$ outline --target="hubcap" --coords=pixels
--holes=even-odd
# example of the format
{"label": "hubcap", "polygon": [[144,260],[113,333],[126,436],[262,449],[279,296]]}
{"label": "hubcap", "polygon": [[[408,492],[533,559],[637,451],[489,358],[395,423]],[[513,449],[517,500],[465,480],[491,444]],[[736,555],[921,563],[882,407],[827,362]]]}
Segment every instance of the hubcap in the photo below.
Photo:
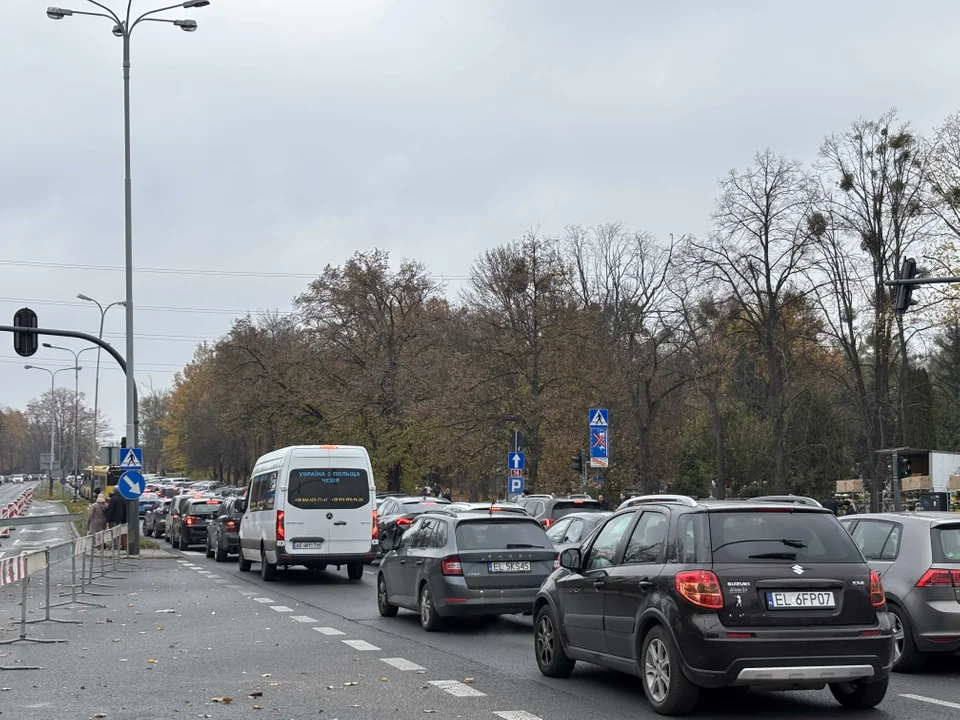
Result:
{"label": "hubcap", "polygon": [[379,581],[378,588],[379,592],[378,594],[380,603],[382,608],[385,608],[387,604],[387,595],[385,583],[384,579],[381,577]]}
{"label": "hubcap", "polygon": [[537,649],[537,655],[540,662],[541,666],[546,667],[550,665],[554,656],[554,646],[555,640],[552,622],[548,614],[542,615],[538,624],[536,639]]}
{"label": "hubcap", "polygon": [[667,650],[663,642],[658,638],[653,638],[649,644],[645,654],[644,673],[647,689],[652,699],[658,704],[664,701],[669,691],[670,683],[670,665]]}
{"label": "hubcap", "polygon": [[431,601],[429,591],[425,586],[422,592],[420,601],[421,619],[422,624],[426,625],[429,621],[431,609]]}
{"label": "hubcap", "polygon": [[899,616],[895,613],[891,613],[893,624],[894,652],[894,663],[898,662],[902,654],[905,640],[905,634],[903,625]]}

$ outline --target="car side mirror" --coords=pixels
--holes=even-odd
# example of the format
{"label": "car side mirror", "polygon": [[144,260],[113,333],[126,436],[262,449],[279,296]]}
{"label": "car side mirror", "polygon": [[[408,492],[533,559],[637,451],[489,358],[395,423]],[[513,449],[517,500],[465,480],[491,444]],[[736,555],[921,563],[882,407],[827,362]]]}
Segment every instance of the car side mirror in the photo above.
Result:
{"label": "car side mirror", "polygon": [[392,533],[385,533],[383,538],[381,539],[380,544],[383,551],[388,552],[394,549],[395,545],[395,541],[394,537]]}
{"label": "car side mirror", "polygon": [[580,548],[570,548],[561,552],[559,559],[560,566],[566,569],[573,570],[579,570],[582,563],[582,558]]}

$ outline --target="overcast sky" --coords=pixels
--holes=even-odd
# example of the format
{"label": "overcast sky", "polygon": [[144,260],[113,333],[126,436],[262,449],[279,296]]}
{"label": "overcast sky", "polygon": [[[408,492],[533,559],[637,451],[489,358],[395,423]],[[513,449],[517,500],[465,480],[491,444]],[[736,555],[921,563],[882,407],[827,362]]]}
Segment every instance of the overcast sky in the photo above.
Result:
{"label": "overcast sky", "polygon": [[[874,117],[893,105],[922,132],[957,110],[959,3],[953,2],[731,0],[727,2],[452,0],[213,0],[211,7],[168,15],[197,18],[199,31],[191,35],[162,24],[143,24],[134,33],[132,67],[136,363],[140,386],[166,387],[192,354],[198,339],[217,339],[239,313],[267,308],[290,310],[291,301],[326,264],[341,264],[352,252],[377,247],[426,262],[457,296],[475,255],[538,226],[544,234],[560,233],[565,225],[617,222],[659,234],[707,232],[718,178],[765,148],[812,161],[824,135],[844,130],[858,116]],[[123,298],[123,229],[121,44],[105,19],[75,17],[52,23],[44,14],[49,0],[3,0],[0,11],[0,316],[7,323],[24,304],[37,310],[41,325],[97,332],[97,308],[74,298],[81,292],[107,303]],[[50,387],[48,375],[23,369],[8,336],[0,353],[0,404],[19,408]],[[124,423],[123,374],[105,361],[100,403],[118,436]],[[106,337],[123,351],[123,310],[113,309],[107,316]],[[80,383],[92,402],[94,353],[86,353]],[[31,362],[67,366],[68,354],[43,349]],[[75,9],[96,9],[81,0],[62,0]],[[61,373],[57,381],[72,386],[72,373]],[[134,0],[144,10],[164,4]],[[183,268],[200,274],[156,272]]]}

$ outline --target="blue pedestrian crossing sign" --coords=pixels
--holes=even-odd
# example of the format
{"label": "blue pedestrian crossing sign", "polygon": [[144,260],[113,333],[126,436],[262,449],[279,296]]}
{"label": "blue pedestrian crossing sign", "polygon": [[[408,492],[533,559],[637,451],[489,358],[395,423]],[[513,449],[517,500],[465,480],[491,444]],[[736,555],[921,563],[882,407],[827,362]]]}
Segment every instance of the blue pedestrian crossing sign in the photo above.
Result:
{"label": "blue pedestrian crossing sign", "polygon": [[143,468],[142,459],[142,448],[120,448],[120,462],[119,467],[123,470],[139,470]]}
{"label": "blue pedestrian crossing sign", "polygon": [[515,495],[523,494],[525,485],[524,476],[515,476],[508,479],[508,494]]}
{"label": "blue pedestrian crossing sign", "polygon": [[589,409],[590,452],[590,466],[596,468],[604,468],[609,466],[609,438],[608,409]]}
{"label": "blue pedestrian crossing sign", "polygon": [[608,409],[590,409],[589,414],[589,425],[592,427],[608,427]]}
{"label": "blue pedestrian crossing sign", "polygon": [[508,469],[512,471],[525,469],[525,454],[521,452],[512,452],[508,454]]}
{"label": "blue pedestrian crossing sign", "polygon": [[143,494],[145,487],[145,480],[142,474],[135,470],[129,470],[120,477],[117,484],[117,488],[122,496],[129,500],[136,500]]}

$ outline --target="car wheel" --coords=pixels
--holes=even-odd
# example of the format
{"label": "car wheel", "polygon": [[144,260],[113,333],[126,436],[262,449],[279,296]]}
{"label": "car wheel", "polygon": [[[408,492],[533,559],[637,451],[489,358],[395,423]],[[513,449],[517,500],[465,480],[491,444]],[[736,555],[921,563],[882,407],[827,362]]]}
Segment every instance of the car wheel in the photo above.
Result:
{"label": "car wheel", "polygon": [[239,570],[242,572],[246,572],[250,571],[252,566],[252,562],[244,557],[241,547],[238,560]]}
{"label": "car wheel", "polygon": [[868,709],[876,707],[883,699],[888,687],[889,675],[881,680],[873,682],[835,683],[830,683],[830,690],[836,700],[845,707],[853,709]]}
{"label": "car wheel", "polygon": [[428,585],[424,583],[421,589],[419,599],[419,610],[421,626],[428,632],[439,630],[442,625],[442,618],[437,614]]}
{"label": "car wheel", "polygon": [[214,558],[216,562],[226,562],[228,559],[228,554],[227,550],[222,547],[218,537],[217,545],[215,551]]}
{"label": "car wheel", "polygon": [[363,573],[363,567],[364,567],[362,563],[351,563],[347,565],[347,572],[349,580],[358,580],[362,579]]}
{"label": "car wheel", "polygon": [[384,617],[395,617],[398,613],[398,607],[389,603],[385,578],[381,572],[378,577],[377,585],[378,589],[377,598],[379,614]]}
{"label": "car wheel", "polygon": [[185,551],[188,550],[189,546],[183,535],[181,534],[178,539],[178,546],[181,551]]}
{"label": "car wheel", "polygon": [[563,647],[557,623],[550,605],[545,604],[538,612],[535,621],[535,655],[540,672],[547,677],[564,678],[569,676],[573,671],[576,661],[567,656]]}
{"label": "car wheel", "polygon": [[148,528],[144,522],[144,535],[148,537],[152,537],[153,535],[153,528]]}
{"label": "car wheel", "polygon": [[269,563],[266,557],[265,550],[261,547],[261,557],[260,561],[261,567],[261,578],[266,582],[271,582],[276,579],[277,569],[277,565]]}
{"label": "car wheel", "polygon": [[207,537],[205,550],[205,554],[207,558],[214,558],[214,553],[211,547],[209,535]]}
{"label": "car wheel", "polygon": [[899,606],[889,604],[888,609],[894,637],[894,661],[892,671],[900,673],[913,673],[922,669],[926,661],[926,656],[918,651],[913,636],[913,629],[907,614]]}
{"label": "car wheel", "polygon": [[657,625],[652,627],[643,640],[642,650],[640,658],[644,692],[653,710],[659,715],[684,715],[694,708],[699,695],[699,688],[685,676],[679,662],[679,654],[668,633],[661,626]]}

